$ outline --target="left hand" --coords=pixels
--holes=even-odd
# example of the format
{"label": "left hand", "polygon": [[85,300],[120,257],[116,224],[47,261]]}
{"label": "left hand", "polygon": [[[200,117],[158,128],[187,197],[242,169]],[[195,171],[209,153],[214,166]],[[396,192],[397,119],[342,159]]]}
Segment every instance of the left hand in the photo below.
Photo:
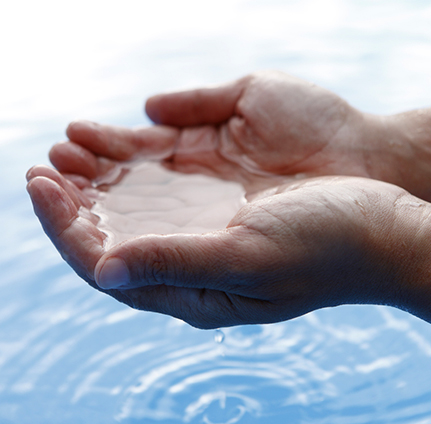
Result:
{"label": "left hand", "polygon": [[250,193],[290,180],[329,175],[347,175],[369,177],[395,183],[392,179],[399,169],[399,162],[395,162],[393,149],[382,134],[386,124],[380,117],[360,112],[334,93],[303,80],[281,72],[266,71],[254,73],[232,82],[213,87],[156,95],[146,101],[146,112],[157,125],[151,127],[130,129],[81,121],[72,123],[66,131],[70,141],[55,145],[50,154],[51,161],[60,172],[78,174],[93,178],[106,164],[102,161],[111,160],[125,161],[138,156],[166,159],[165,165],[176,171],[205,173],[221,178],[228,178],[242,183]]}

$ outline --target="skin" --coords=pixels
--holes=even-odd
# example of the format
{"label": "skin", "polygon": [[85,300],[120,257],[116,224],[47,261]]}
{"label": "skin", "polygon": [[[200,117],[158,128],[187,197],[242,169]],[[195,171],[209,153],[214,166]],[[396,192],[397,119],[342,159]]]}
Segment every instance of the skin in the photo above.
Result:
{"label": "skin", "polygon": [[[387,304],[404,309],[431,322],[430,244],[428,235],[431,229],[431,193],[428,187],[429,169],[428,111],[417,111],[390,117],[379,117],[359,112],[333,93],[282,73],[266,72],[252,75],[224,86],[155,96],[147,100],[146,111],[157,125],[149,128],[128,129],[85,122],[73,122],[66,131],[70,141],[53,146],[49,156],[56,169],[38,165],[28,172],[28,190],[43,228],[64,258],[81,277],[94,287],[135,308],[169,314],[200,328],[212,328],[242,324],[278,322],[299,316],[315,309],[349,303]],[[182,172],[201,172],[244,184],[249,201],[234,217],[226,229],[206,234],[182,235],[150,235],[131,239],[106,250],[104,246],[105,235],[98,230],[86,190],[117,163],[138,157],[162,159],[167,167]]]}

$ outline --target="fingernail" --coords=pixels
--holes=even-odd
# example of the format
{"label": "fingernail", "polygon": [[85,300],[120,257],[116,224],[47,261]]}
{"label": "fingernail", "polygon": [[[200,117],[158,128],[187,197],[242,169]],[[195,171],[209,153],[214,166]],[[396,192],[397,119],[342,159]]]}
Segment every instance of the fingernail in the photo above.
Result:
{"label": "fingernail", "polygon": [[103,264],[101,269],[96,277],[96,282],[99,287],[103,289],[109,289],[116,288],[124,286],[128,286],[130,282],[130,277],[128,269],[125,263],[122,259],[115,257],[110,258]]}

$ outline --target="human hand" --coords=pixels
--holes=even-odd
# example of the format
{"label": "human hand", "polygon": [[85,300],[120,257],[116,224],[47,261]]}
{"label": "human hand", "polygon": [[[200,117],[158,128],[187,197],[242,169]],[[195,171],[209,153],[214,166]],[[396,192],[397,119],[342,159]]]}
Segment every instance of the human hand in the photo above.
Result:
{"label": "human hand", "polygon": [[218,177],[233,179],[242,183],[249,193],[282,183],[288,178],[292,180],[327,175],[346,175],[367,177],[399,185],[419,197],[431,202],[431,188],[428,182],[431,177],[431,110],[419,110],[391,116],[380,116],[363,113],[352,107],[338,96],[322,88],[280,72],[259,72],[225,85],[215,87],[154,96],[147,101],[146,108],[148,116],[159,125],[148,128],[131,129],[100,125],[82,121],[71,124],[67,131],[70,142],[58,144],[51,151],[51,160],[59,171],[94,177],[97,163],[85,160],[85,168],[77,161],[70,161],[70,152],[79,157],[81,147],[97,156],[117,160],[127,160],[134,156],[148,156],[168,159],[165,164],[176,171],[210,173]]}
{"label": "human hand", "polygon": [[369,179],[345,177],[329,177],[302,181],[270,189],[242,208],[225,229],[206,234],[148,235],[123,242],[106,251],[104,245],[104,234],[97,229],[95,218],[88,209],[91,205],[84,192],[51,168],[36,167],[28,172],[28,190],[32,198],[35,210],[46,232],[64,258],[82,278],[117,299],[135,308],[172,315],[200,328],[212,328],[242,324],[275,322],[293,318],[315,309],[349,303],[383,303],[403,308],[430,321],[429,254],[430,205],[412,196],[398,187]]}
{"label": "human hand", "polygon": [[241,182],[250,193],[284,181],[288,175],[292,178],[339,174],[370,176],[369,164],[375,149],[368,151],[364,148],[364,129],[371,125],[371,119],[366,121],[365,116],[334,94],[312,84],[279,72],[260,72],[223,86],[155,96],[149,99],[146,106],[147,113],[158,125],[154,127],[133,130],[84,122],[76,122],[70,125],[67,131],[70,142],[55,145],[49,158],[60,172],[75,173],[94,178],[96,166],[94,161],[69,160],[83,147],[97,156],[117,160],[127,160],[136,155],[168,158],[166,165],[177,171],[212,173],[218,177],[233,179]]}

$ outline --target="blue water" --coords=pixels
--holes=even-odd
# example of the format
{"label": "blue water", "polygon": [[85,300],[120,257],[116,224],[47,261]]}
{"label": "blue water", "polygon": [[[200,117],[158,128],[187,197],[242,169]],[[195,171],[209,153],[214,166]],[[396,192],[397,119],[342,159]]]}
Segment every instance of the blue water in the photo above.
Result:
{"label": "blue water", "polygon": [[[158,91],[226,81],[257,69],[278,68],[332,89],[365,112],[390,113],[430,105],[431,67],[431,8],[426,1],[401,0],[376,2],[347,0],[317,1],[221,1],[219,5],[186,0],[180,8],[173,0],[160,2],[159,10],[150,2],[128,0],[121,8],[93,0],[62,12],[57,6],[54,17],[45,12],[56,3],[43,2],[37,10],[20,9],[11,14],[13,31],[28,31],[26,43],[17,39],[20,54],[3,61],[3,70],[10,78],[1,82],[6,94],[0,104],[0,270],[0,423],[129,423],[304,423],[357,424],[364,423],[431,424],[431,325],[396,309],[373,306],[347,306],[317,311],[292,321],[272,325],[229,328],[221,332],[196,330],[176,319],[155,314],[134,311],[85,285],[63,262],[41,230],[25,192],[24,171],[34,163],[46,163],[49,146],[64,138],[63,131],[68,121],[80,116],[129,126],[149,122],[140,116],[143,98]],[[88,41],[70,37],[70,31],[81,24]],[[40,30],[33,32],[25,26],[37,20]],[[39,54],[37,48],[46,64],[29,60]],[[33,65],[23,70],[20,65],[23,58]],[[111,30],[106,19],[119,19]],[[123,36],[117,44],[112,39]]]}

